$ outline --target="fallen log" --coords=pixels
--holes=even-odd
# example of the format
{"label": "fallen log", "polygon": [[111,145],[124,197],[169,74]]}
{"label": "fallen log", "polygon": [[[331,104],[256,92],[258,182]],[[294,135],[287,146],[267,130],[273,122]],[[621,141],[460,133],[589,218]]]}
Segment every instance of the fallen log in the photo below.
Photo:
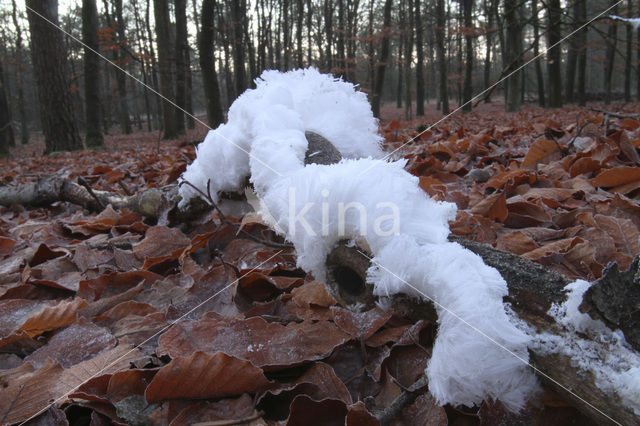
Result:
{"label": "fallen log", "polygon": [[[482,257],[485,263],[497,269],[506,281],[509,293],[504,301],[510,304],[519,318],[539,332],[562,336],[561,328],[548,313],[553,304],[560,304],[566,301],[566,286],[571,280],[526,259],[491,247],[450,235],[450,240],[458,243]],[[533,348],[530,352],[532,365],[545,375],[539,375],[540,380],[568,402],[599,424],[637,424],[640,418],[615,395],[604,392],[597,385],[594,376],[587,371],[581,370],[569,356],[544,352]],[[634,261],[630,270],[622,275],[614,266],[607,269],[603,277],[595,283],[585,295],[582,307],[584,311],[595,312],[606,316],[608,326],[622,330],[627,340],[636,348],[638,309],[638,292],[640,288],[640,255]],[[341,304],[348,305],[358,302],[371,309],[375,304],[378,298],[373,295],[373,286],[366,283],[366,272],[371,264],[371,256],[365,247],[342,242],[327,256],[328,286],[331,293]],[[403,295],[395,295],[391,300],[393,310],[409,316],[435,320],[435,312],[432,303]],[[612,287],[617,293],[614,301],[605,302],[601,294],[609,294]],[[612,312],[612,306],[617,307],[620,320],[616,322],[616,317],[607,314]],[[604,417],[602,412],[614,420]]]}

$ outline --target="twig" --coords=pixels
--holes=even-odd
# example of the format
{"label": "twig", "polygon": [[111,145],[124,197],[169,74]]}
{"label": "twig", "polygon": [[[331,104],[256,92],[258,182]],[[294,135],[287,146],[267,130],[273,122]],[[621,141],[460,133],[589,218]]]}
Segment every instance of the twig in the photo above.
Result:
{"label": "twig", "polygon": [[258,419],[264,415],[264,411],[258,411],[251,415],[240,419],[229,419],[213,421],[193,423],[191,426],[230,426],[244,424]]}
{"label": "twig", "polygon": [[383,410],[378,412],[376,416],[382,426],[388,425],[408,406],[414,403],[417,398],[423,392],[418,392],[427,385],[428,380],[424,374],[408,389],[404,390],[390,405]]}
{"label": "twig", "polygon": [[80,185],[86,188],[89,193],[94,199],[98,204],[98,205],[102,210],[106,207],[104,204],[97,196],[94,192],[89,183],[81,176],[79,176],[77,180]]}
{"label": "twig", "polygon": [[213,200],[210,194],[210,179],[207,183],[207,195],[201,190],[188,181],[184,180],[179,184],[186,184],[198,192],[218,213],[223,221],[227,224],[235,228],[238,231],[235,233],[241,233],[250,239],[261,244],[271,247],[285,249],[293,248],[294,246],[290,244],[273,242],[261,239],[251,234],[230,221],[224,214],[218,206]]}
{"label": "twig", "polygon": [[122,188],[126,195],[130,196],[134,194],[133,193],[121,180],[118,180],[117,182],[120,187]]}
{"label": "twig", "polygon": [[601,113],[616,118],[636,118],[640,117],[640,113],[630,114],[623,114],[614,112],[591,107],[590,110]]}
{"label": "twig", "polygon": [[[568,142],[568,147],[571,147],[576,140],[581,134],[581,133],[584,129],[590,122],[591,121],[586,121],[580,126],[579,126],[577,131],[576,132],[576,133],[569,143]],[[577,120],[579,124],[579,119],[577,119]]]}

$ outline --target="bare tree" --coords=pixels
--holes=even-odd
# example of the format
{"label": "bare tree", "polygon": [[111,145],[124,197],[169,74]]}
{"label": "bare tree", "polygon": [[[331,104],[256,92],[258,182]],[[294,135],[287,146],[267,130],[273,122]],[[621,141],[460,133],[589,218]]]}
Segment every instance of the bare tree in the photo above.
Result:
{"label": "bare tree", "polygon": [[27,0],[26,4],[28,8],[27,14],[30,28],[32,57],[38,92],[41,119],[47,153],[58,151],[82,149],[82,141],[79,134],[69,87],[67,68],[67,60],[63,44],[62,33],[44,19],[58,25],[58,0]]}
{"label": "bare tree", "polygon": [[405,65],[404,63],[405,93],[405,120],[412,120],[412,73],[411,69],[413,54],[413,46],[414,42],[413,37],[414,19],[413,0],[407,0],[407,13],[409,20],[408,25],[404,28],[408,28],[404,32],[405,39],[404,44],[405,50],[404,55]]}
{"label": "bare tree", "polygon": [[[160,91],[162,95],[171,101],[175,101],[174,84],[172,76],[172,68],[174,61],[172,57],[172,50],[170,32],[169,33],[170,24],[168,3],[164,0],[153,0],[157,46],[158,52],[158,60],[160,87]],[[178,135],[178,130],[176,126],[176,115],[174,106],[165,100],[162,104],[164,130],[163,135],[163,139],[175,139]]]}
{"label": "bare tree", "polygon": [[[632,50],[633,28],[631,24],[627,22],[626,27],[626,52],[624,74],[624,94],[625,102],[630,102],[631,98],[631,80],[632,58]],[[626,17],[632,17],[633,8],[632,4],[632,0],[627,0],[627,8]]]}
{"label": "bare tree", "polygon": [[462,0],[463,7],[465,34],[465,45],[466,49],[465,58],[465,73],[463,93],[463,105],[462,110],[465,112],[470,112],[472,108],[471,100],[472,98],[472,79],[474,55],[473,46],[473,24],[472,20],[473,6],[473,0]]}
{"label": "bare tree", "polygon": [[[578,39],[578,44],[580,48],[578,55],[577,70],[577,84],[576,88],[577,94],[577,98],[579,105],[584,106],[586,102],[585,90],[586,80],[586,73],[587,35],[588,27],[585,27],[574,36]],[[577,0],[578,12],[577,10],[576,17],[577,21],[582,25],[586,22],[587,17],[586,4],[586,0]]]}
{"label": "bare tree", "polygon": [[381,98],[383,89],[385,72],[389,55],[391,18],[392,0],[385,0],[383,18],[383,32],[379,57],[378,62],[375,67],[374,78],[374,84],[371,102],[373,113],[375,117],[380,117],[380,112]]}
{"label": "bare tree", "polygon": [[[522,28],[523,26],[520,14],[520,4],[505,0],[504,5],[505,10],[506,36],[506,54],[505,61],[508,65],[505,68],[505,73],[511,74],[520,67],[523,53]],[[506,111],[516,111],[520,109],[521,105],[521,77],[522,69],[507,78],[505,90],[506,92]]]}
{"label": "bare tree", "polygon": [[213,128],[215,128],[224,121],[220,98],[220,94],[215,66],[214,49],[214,20],[215,0],[202,0],[201,16],[202,22],[200,26],[201,30],[198,37],[198,45],[204,92],[206,102],[208,123]]}
{"label": "bare tree", "polygon": [[436,27],[437,61],[439,65],[439,95],[443,114],[448,114],[449,112],[448,90],[447,67],[447,62],[445,48],[445,38],[446,24],[445,13],[445,0],[437,0],[436,9]]}
{"label": "bare tree", "polygon": [[[539,31],[538,6],[538,0],[532,0],[531,2],[532,24],[534,33],[533,50],[534,57],[539,56],[539,40],[540,36]],[[536,76],[538,96],[538,103],[541,107],[545,107],[545,85],[543,75],[541,61],[537,59],[534,64]]]}
{"label": "bare tree", "polygon": [[421,0],[414,0],[415,4],[415,10],[414,15],[415,19],[416,51],[417,60],[416,65],[416,116],[424,116],[424,57],[423,34],[423,23],[421,17]]}
{"label": "bare tree", "polygon": [[[604,103],[608,105],[611,101],[612,87],[612,77],[614,68],[615,56],[617,44],[617,20],[610,19],[609,24],[608,35],[605,40],[606,44],[606,53],[604,77],[604,90],[605,92]],[[611,0],[610,5],[613,6],[611,12],[614,16],[618,14],[618,9],[617,7],[618,1],[614,0]]]}
{"label": "bare tree", "polygon": [[84,71],[85,93],[86,134],[85,141],[87,147],[99,147],[104,145],[103,136],[100,127],[100,95],[99,66],[99,57],[93,52],[98,50],[98,21],[96,0],[83,0],[82,7],[82,21],[83,41],[85,45],[84,52]]}
{"label": "bare tree", "polygon": [[[176,84],[175,97],[176,103],[180,108],[185,109],[186,105],[187,73],[188,40],[186,10],[186,0],[174,0],[175,22],[176,20],[175,29],[175,66]],[[176,107],[175,111],[176,117],[176,131],[180,134],[185,133],[185,113]]]}
{"label": "bare tree", "polygon": [[22,39],[22,31],[21,26],[17,18],[17,8],[15,0],[12,0],[12,19],[16,34],[15,48],[16,54],[15,62],[17,79],[18,101],[18,106],[20,121],[21,139],[21,143],[24,144],[28,143],[29,139],[28,118],[26,112],[24,94],[23,62]]}
{"label": "bare tree", "polygon": [[561,68],[561,46],[555,46],[561,39],[561,23],[562,9],[560,4],[560,0],[549,0],[546,2],[548,15],[548,46],[552,48],[547,51],[547,62],[548,84],[549,89],[548,96],[548,106],[553,108],[562,106],[563,102]]}
{"label": "bare tree", "polygon": [[245,68],[245,54],[243,38],[243,28],[242,24],[246,9],[246,0],[232,0],[231,5],[233,36],[233,53],[236,95],[242,94],[247,87]]}
{"label": "bare tree", "polygon": [[9,149],[15,145],[12,125],[11,110],[9,105],[5,88],[4,74],[2,64],[0,61],[0,157],[8,155]]}

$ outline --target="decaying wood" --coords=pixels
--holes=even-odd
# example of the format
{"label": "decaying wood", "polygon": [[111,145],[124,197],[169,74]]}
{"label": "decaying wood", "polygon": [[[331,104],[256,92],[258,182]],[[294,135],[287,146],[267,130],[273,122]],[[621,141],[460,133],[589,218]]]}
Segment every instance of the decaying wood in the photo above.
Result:
{"label": "decaying wood", "polygon": [[[506,298],[520,318],[541,332],[560,334],[560,328],[547,313],[553,303],[561,303],[566,300],[565,287],[570,281],[566,278],[526,259],[491,247],[452,236],[450,240],[457,242],[482,257],[485,263],[497,269],[506,281],[509,293]],[[542,381],[553,389],[570,403],[599,424],[608,424],[608,419],[584,402],[587,401],[621,424],[637,424],[638,418],[630,409],[620,403],[616,397],[606,394],[598,388],[590,374],[578,369],[566,355],[531,352],[531,364],[582,398],[577,398],[546,377],[539,376]],[[602,279],[597,282],[585,296],[583,304],[587,310],[598,312],[612,328],[621,328],[630,343],[637,334],[638,306],[640,272],[638,256],[629,271],[620,275],[616,267],[610,267]],[[342,242],[328,255],[326,263],[329,275],[328,285],[331,293],[340,303],[349,304],[360,302],[372,308],[377,298],[372,293],[372,285],[366,283],[366,271],[370,265],[370,255],[365,248]],[[434,319],[435,311],[430,303],[403,295],[396,295],[391,300],[394,309],[411,316]],[[611,300],[607,297],[612,292],[617,292],[617,296]]]}

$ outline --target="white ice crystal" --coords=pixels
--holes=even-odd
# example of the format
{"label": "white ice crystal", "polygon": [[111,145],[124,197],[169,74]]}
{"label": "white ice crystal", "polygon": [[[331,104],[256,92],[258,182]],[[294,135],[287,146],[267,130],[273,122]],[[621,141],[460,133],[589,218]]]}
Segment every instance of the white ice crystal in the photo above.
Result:
{"label": "white ice crystal", "polygon": [[592,284],[582,280],[578,280],[566,286],[568,291],[567,300],[561,304],[554,304],[548,312],[564,329],[561,335],[545,333],[534,335],[534,348],[541,353],[559,353],[571,358],[571,363],[582,371],[591,373],[594,377],[596,385],[602,390],[610,395],[617,394],[621,401],[636,414],[640,416],[640,357],[628,344],[621,330],[612,331],[601,321],[593,320],[590,316],[579,311],[578,307],[582,301],[584,294]]}
{"label": "white ice crystal", "polygon": [[[381,153],[377,124],[365,96],[352,85],[310,68],[282,73],[267,70],[258,81],[256,89],[247,91],[235,101],[230,110],[228,122],[209,134],[197,150],[197,158],[182,178],[204,189],[210,179],[212,191],[237,190],[248,175],[257,193],[263,215],[295,245],[299,265],[319,279],[325,278],[325,258],[340,240],[365,239],[374,257],[368,275],[377,295],[386,296],[401,292],[435,300],[439,318],[438,336],[426,371],[431,392],[440,403],[474,405],[487,398],[500,399],[508,409],[518,410],[537,389],[536,379],[527,366],[530,337],[515,327],[502,300],[507,293],[506,283],[496,270],[484,264],[480,257],[455,243],[448,242],[449,222],[456,216],[455,204],[434,201],[419,187],[417,178],[404,170],[405,161],[380,162]],[[338,148],[344,158],[340,163],[329,165],[304,165],[307,142],[303,133],[308,130],[321,134]],[[184,199],[196,194],[184,185],[180,191]]]}

